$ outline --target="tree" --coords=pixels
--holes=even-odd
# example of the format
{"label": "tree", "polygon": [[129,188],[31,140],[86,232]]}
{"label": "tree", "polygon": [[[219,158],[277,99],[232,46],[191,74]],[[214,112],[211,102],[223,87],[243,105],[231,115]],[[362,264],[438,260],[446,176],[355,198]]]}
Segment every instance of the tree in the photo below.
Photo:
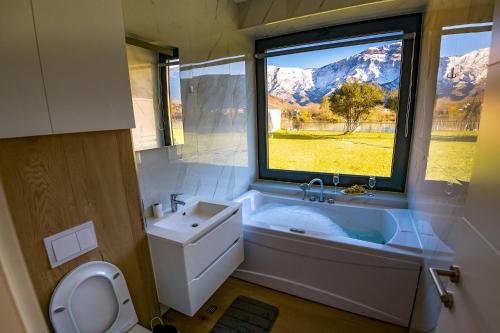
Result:
{"label": "tree", "polygon": [[463,119],[465,123],[465,130],[470,131],[477,129],[477,123],[478,123],[482,107],[483,95],[482,93],[477,92],[470,98],[470,102],[465,104],[462,108],[464,115]]}
{"label": "tree", "polygon": [[330,96],[330,109],[332,113],[340,116],[345,119],[347,133],[352,132],[359,126],[359,122],[367,115],[369,114],[372,108],[383,103],[384,97],[384,92],[380,86],[370,83],[366,83],[358,81],[353,81],[345,83]]}
{"label": "tree", "polygon": [[319,107],[321,113],[325,112],[329,112],[330,110],[330,104],[329,97],[327,96],[323,96],[322,100]]}
{"label": "tree", "polygon": [[300,114],[298,116],[298,120],[301,122],[305,122],[310,121],[312,120],[312,116],[310,111],[308,110],[301,110]]}
{"label": "tree", "polygon": [[397,113],[399,108],[399,90],[397,89],[395,89],[387,93],[385,104],[385,108]]}

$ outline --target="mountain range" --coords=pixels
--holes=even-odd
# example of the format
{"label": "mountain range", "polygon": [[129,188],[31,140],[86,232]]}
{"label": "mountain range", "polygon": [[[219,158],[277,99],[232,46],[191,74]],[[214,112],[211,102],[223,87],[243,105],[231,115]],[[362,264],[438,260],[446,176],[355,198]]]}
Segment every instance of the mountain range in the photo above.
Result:
{"label": "mountain range", "polygon": [[[371,47],[359,53],[318,68],[279,67],[271,65],[267,67],[268,93],[277,98],[292,104],[296,103],[303,106],[312,103],[320,103],[323,97],[330,94],[341,86],[345,82],[351,79],[355,79],[365,82],[372,82],[377,84],[387,91],[394,89],[399,86],[402,43],[396,42],[375,47]],[[438,96],[448,96],[452,99],[459,100],[484,89],[487,67],[489,48],[483,48],[458,56],[441,57],[438,76],[437,91]]]}

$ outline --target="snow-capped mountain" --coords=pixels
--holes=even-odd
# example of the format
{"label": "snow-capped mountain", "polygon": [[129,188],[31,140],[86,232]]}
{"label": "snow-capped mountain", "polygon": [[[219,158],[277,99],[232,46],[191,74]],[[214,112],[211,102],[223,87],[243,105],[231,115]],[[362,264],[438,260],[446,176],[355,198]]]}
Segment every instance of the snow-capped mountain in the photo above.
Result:
{"label": "snow-capped mountain", "polygon": [[314,69],[290,68],[285,67],[281,68],[276,66],[268,66],[267,70],[268,88],[268,93],[282,99],[304,105],[310,103],[311,101],[308,95],[309,92],[314,86],[312,75]]}
{"label": "snow-capped mountain", "polygon": [[476,93],[482,93],[485,87],[486,82],[488,58],[489,58],[489,48],[483,48],[465,54],[461,56],[441,57],[438,76],[437,93],[438,96],[450,96],[454,99],[460,99]]}
{"label": "snow-capped mountain", "polygon": [[[355,79],[365,82],[372,82],[378,84],[388,91],[398,87],[399,83],[401,60],[401,41],[390,44],[368,48],[360,53],[318,68],[310,68],[306,69],[285,67],[268,66],[267,70],[268,90],[269,94],[283,100],[302,105],[313,103],[320,103],[323,96],[328,95],[350,79]],[[440,59],[440,70],[438,82],[438,95],[452,95],[459,99],[463,98],[484,84],[487,71],[488,49],[480,49],[461,56],[444,57]],[[450,69],[454,67],[455,78],[449,79]]]}

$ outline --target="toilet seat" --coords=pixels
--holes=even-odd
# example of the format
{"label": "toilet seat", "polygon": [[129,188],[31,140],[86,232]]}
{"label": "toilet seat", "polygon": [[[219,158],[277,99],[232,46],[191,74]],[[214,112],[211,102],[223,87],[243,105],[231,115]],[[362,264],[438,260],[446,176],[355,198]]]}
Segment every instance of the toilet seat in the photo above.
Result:
{"label": "toilet seat", "polygon": [[115,265],[101,261],[95,261],[81,265],[66,275],[57,286],[52,296],[49,308],[51,321],[57,333],[123,333],[129,330],[142,328],[146,332],[150,332],[137,325],[138,319],[122,272]]}

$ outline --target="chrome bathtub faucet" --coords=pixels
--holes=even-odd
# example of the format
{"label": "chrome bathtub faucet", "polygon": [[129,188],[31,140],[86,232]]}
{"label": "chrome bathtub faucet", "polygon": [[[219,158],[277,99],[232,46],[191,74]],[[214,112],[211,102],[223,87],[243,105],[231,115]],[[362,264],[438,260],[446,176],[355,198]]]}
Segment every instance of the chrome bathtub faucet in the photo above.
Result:
{"label": "chrome bathtub faucet", "polygon": [[184,206],[185,204],[185,202],[177,199],[178,196],[182,195],[182,193],[174,193],[170,195],[171,211],[173,213],[177,211],[178,207],[178,205],[180,205]]}
{"label": "chrome bathtub faucet", "polygon": [[311,180],[308,185],[309,189],[311,188],[314,183],[319,183],[320,187],[320,193],[319,197],[318,202],[324,202],[324,187],[323,182],[322,180],[318,178],[315,178]]}

